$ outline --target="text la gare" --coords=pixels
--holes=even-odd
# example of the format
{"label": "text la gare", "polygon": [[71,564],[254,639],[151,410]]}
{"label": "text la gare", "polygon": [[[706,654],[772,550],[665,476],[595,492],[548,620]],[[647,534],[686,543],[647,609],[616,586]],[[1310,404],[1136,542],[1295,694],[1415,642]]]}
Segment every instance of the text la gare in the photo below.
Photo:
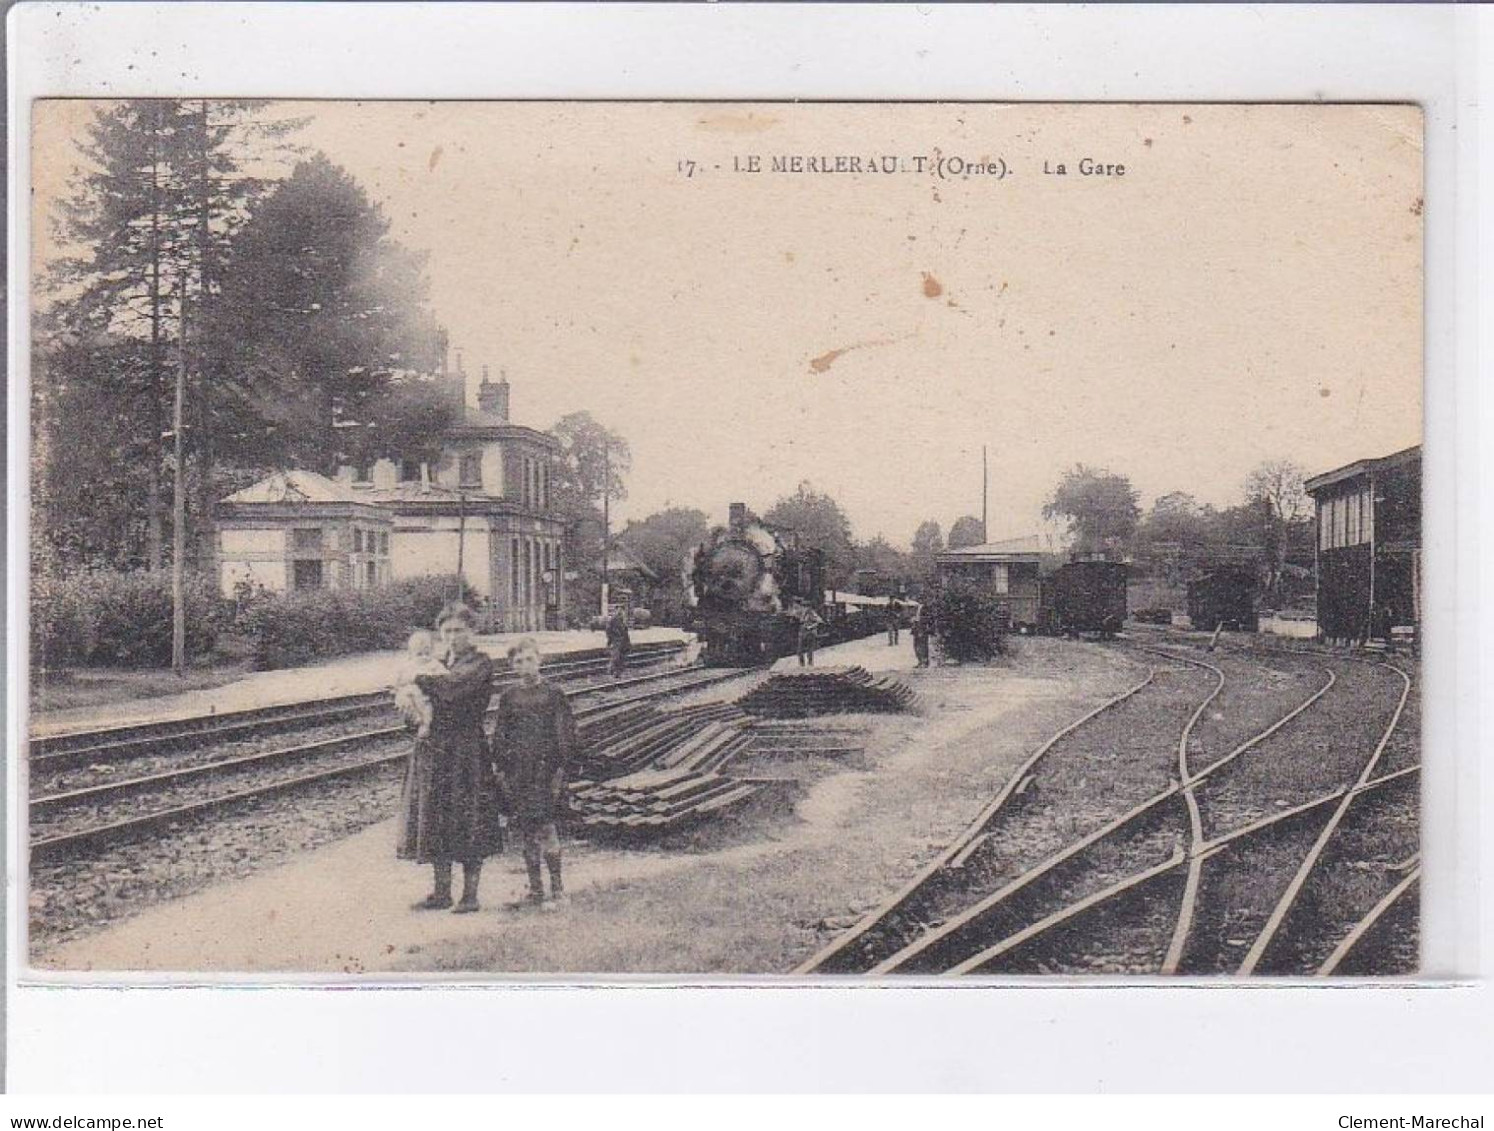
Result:
{"label": "text la gare", "polygon": [[[1077,174],[1084,176],[1099,176],[1120,177],[1126,175],[1126,168],[1125,164],[1100,162],[1086,156],[1077,163]],[[1055,162],[1045,159],[1043,165],[1043,174],[1064,176],[1069,175],[1068,166],[1062,162]]]}

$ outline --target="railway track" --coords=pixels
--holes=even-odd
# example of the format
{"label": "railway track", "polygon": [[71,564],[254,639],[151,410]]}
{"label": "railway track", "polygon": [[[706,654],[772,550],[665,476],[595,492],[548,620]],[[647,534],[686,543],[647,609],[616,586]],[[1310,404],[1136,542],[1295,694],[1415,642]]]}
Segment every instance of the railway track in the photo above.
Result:
{"label": "railway track", "polygon": [[[366,777],[404,761],[408,754],[408,733],[403,725],[389,724],[276,750],[215,760],[31,799],[31,854],[33,863],[66,859],[101,850],[256,801],[309,789],[324,783]],[[637,704],[737,678],[738,671],[709,671],[696,667],[642,675],[601,686],[569,690],[567,694],[580,701],[575,714],[582,726],[604,735],[611,719]]]}
{"label": "railway track", "polygon": [[[1394,736],[1409,694],[1410,677],[1395,667],[1219,657],[1217,663],[1163,648],[1137,649],[1152,664],[1146,678],[1058,732],[1030,756],[960,838],[883,905],[800,967],[798,972],[896,974],[1090,973],[1333,972],[1404,913],[1413,882],[1367,884],[1350,917],[1324,917],[1322,890],[1338,890],[1318,865],[1351,811],[1368,831],[1384,827],[1374,807],[1403,805],[1420,769],[1413,760],[1384,772],[1380,756]],[[1064,779],[1108,770],[1115,787],[1097,804],[1096,790],[1064,792]],[[1352,848],[1327,855],[1340,870],[1363,864]],[[1403,819],[1379,855],[1405,845],[1408,823]],[[1302,769],[1302,741],[1319,742],[1321,756]],[[1257,905],[1243,920],[1236,912],[1245,888]],[[1160,747],[1173,750],[1163,781]],[[1371,691],[1378,708],[1363,710]]]}
{"label": "railway track", "polygon": [[[46,735],[33,735],[28,741],[28,767],[33,780],[67,771],[164,754],[208,742],[231,742],[328,725],[338,725],[388,712],[393,704],[390,690],[379,691],[191,717]],[[555,682],[571,682],[607,673],[609,660],[605,655],[586,655],[542,664],[542,673]],[[679,655],[685,648],[683,641],[638,645],[626,661],[631,669],[651,666]],[[495,687],[501,687],[518,677],[503,669],[495,675]]]}

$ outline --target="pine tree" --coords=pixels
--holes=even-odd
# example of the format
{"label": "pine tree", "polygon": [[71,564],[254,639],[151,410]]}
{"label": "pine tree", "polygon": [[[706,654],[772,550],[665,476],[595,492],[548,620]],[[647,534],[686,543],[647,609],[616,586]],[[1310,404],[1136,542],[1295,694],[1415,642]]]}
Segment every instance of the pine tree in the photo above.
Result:
{"label": "pine tree", "polygon": [[355,453],[339,434],[344,427],[374,423],[392,377],[434,367],[437,328],[425,305],[424,260],[388,238],[389,221],[348,173],[319,154],[302,162],[263,200],[235,237],[215,322],[221,362],[233,373],[232,394],[242,399],[248,430],[222,438],[282,465],[299,465],[329,473]]}
{"label": "pine tree", "polygon": [[[43,330],[35,336],[38,369],[69,388],[69,395],[53,398],[52,435],[63,443],[87,433],[98,449],[127,459],[95,485],[98,497],[111,490],[143,508],[144,560],[153,569],[163,565],[164,475],[174,375],[181,359],[183,318],[193,325],[187,438],[193,478],[200,486],[191,517],[198,529],[199,564],[206,564],[211,532],[214,432],[224,426],[211,394],[216,375],[213,305],[235,229],[268,182],[245,168],[273,169],[285,135],[301,123],[269,118],[257,104],[135,100],[101,106],[79,147],[83,165],[57,215],[58,238],[74,252],[55,263],[46,282],[54,300]],[[143,468],[143,489],[125,486],[126,468]],[[62,523],[77,515],[69,511],[56,516]]]}

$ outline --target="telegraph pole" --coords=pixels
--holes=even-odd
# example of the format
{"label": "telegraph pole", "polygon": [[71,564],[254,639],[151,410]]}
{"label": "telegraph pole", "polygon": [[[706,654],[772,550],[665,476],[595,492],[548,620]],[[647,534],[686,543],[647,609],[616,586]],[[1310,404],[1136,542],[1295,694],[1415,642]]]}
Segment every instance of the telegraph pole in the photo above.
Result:
{"label": "telegraph pole", "polygon": [[982,542],[989,542],[987,520],[988,477],[987,458],[987,448],[983,444],[982,451],[982,470],[983,474],[982,495]]}
{"label": "telegraph pole", "polygon": [[465,492],[458,489],[459,515],[458,548],[456,570],[456,591],[452,600],[462,601],[464,544],[465,534]]}
{"label": "telegraph pole", "polygon": [[172,644],[172,667],[176,675],[183,676],[185,664],[185,621],[183,559],[185,552],[185,491],[184,472],[183,409],[187,369],[186,275],[179,281],[180,327],[179,355],[174,395],[173,430],[175,466],[174,471],[172,587],[173,617]]}
{"label": "telegraph pole", "polygon": [[602,553],[601,616],[606,617],[609,613],[609,567],[610,521],[610,443],[604,438],[604,529]]}

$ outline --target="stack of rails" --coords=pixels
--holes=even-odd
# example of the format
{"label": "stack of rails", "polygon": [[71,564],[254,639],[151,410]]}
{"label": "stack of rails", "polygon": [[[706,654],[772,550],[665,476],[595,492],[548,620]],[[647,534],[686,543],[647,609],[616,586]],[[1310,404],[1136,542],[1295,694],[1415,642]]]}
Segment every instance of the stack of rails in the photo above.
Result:
{"label": "stack of rails", "polygon": [[876,677],[862,667],[852,667],[776,674],[741,700],[742,709],[752,714],[787,719],[839,713],[896,713],[916,710],[918,698],[908,686],[891,677]]}
{"label": "stack of rails", "polygon": [[864,745],[858,741],[865,733],[863,728],[826,727],[799,720],[783,720],[756,718],[749,725],[754,738],[748,752],[753,755],[768,757],[798,758],[811,756],[837,758],[864,754]]}
{"label": "stack of rails", "polygon": [[583,767],[584,779],[572,783],[572,798],[578,830],[595,833],[668,831],[742,804],[757,794],[761,785],[731,778],[720,771],[752,741],[743,713],[732,703],[702,704],[666,713],[648,705],[610,719],[604,736],[584,734],[589,752]]}

